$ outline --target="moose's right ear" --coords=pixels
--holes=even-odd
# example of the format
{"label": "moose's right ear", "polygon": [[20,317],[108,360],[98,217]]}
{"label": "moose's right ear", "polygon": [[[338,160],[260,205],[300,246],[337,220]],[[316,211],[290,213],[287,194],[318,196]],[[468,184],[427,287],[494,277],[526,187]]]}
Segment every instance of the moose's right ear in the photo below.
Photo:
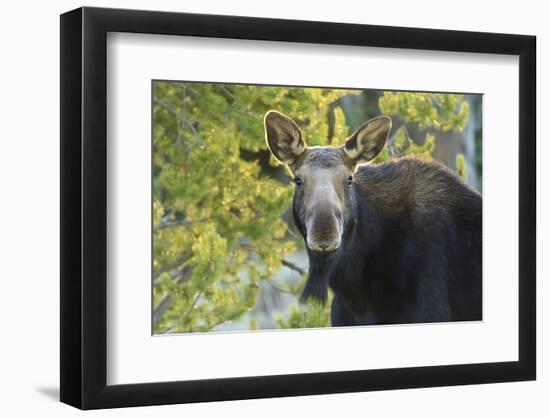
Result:
{"label": "moose's right ear", "polygon": [[306,150],[306,145],[302,138],[300,130],[294,121],[288,117],[276,111],[268,111],[265,116],[264,121],[266,136],[266,141],[271,152],[275,158],[284,164],[293,164],[296,160]]}

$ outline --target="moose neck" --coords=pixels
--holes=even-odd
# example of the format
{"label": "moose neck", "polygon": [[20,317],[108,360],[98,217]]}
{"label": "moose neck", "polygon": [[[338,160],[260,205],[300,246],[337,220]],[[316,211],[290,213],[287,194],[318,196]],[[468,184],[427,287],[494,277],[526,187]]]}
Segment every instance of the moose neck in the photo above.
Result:
{"label": "moose neck", "polygon": [[[374,252],[380,240],[381,232],[377,227],[373,227],[376,222],[377,214],[375,209],[372,205],[367,203],[358,186],[354,186],[351,200],[350,217],[346,224],[340,248],[332,254],[320,254],[307,248],[309,260],[309,269],[308,278],[301,299],[312,298],[325,302],[329,285],[335,292],[342,293],[354,292],[352,290],[364,285],[362,272],[370,254]],[[305,228],[299,221],[295,210],[295,223],[305,239]]]}

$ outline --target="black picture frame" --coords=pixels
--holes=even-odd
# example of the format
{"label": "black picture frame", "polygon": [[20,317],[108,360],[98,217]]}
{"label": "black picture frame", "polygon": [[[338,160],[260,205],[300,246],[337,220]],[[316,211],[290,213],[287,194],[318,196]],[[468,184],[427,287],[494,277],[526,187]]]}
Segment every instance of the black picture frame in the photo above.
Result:
{"label": "black picture frame", "polygon": [[[536,38],[532,36],[273,19],[96,8],[84,7],[61,15],[61,306],[60,310],[61,328],[61,401],[79,408],[88,409],[288,396],[532,380],[536,378],[536,116]],[[519,61],[519,361],[505,362],[299,374],[120,385],[106,384],[107,346],[107,258],[107,182],[106,41],[108,32],[121,32],[344,45],[516,55]]]}

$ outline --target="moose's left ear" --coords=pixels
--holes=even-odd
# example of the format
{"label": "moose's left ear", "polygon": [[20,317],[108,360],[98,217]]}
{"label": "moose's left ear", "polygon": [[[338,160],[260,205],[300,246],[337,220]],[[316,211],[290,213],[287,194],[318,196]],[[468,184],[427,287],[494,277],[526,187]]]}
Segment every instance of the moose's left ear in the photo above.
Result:
{"label": "moose's left ear", "polygon": [[375,158],[382,150],[385,144],[392,125],[391,117],[386,116],[379,116],[368,121],[358,128],[346,142],[343,148],[345,153],[349,158],[357,163],[367,162]]}

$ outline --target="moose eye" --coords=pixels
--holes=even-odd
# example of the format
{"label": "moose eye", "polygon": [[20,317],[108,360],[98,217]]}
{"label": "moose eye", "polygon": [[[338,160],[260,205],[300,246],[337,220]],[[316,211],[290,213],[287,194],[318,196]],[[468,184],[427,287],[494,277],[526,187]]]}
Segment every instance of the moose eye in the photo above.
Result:
{"label": "moose eye", "polygon": [[293,180],[296,185],[299,186],[303,184],[303,182],[302,178],[298,177],[295,177]]}
{"label": "moose eye", "polygon": [[347,181],[346,181],[348,186],[351,186],[353,183],[353,176],[350,175],[347,179]]}

